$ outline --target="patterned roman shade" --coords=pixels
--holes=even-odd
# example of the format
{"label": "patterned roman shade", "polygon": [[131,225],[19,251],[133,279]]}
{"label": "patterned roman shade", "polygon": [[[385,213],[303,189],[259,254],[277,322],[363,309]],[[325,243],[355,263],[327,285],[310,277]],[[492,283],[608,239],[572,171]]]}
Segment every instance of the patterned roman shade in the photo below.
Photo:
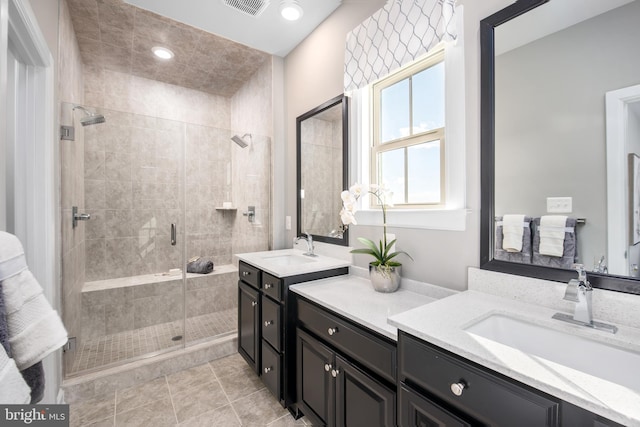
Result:
{"label": "patterned roman shade", "polygon": [[345,92],[358,89],[389,74],[393,71],[421,56],[443,40],[456,40],[455,18],[455,0],[390,0],[386,5],[348,34],[346,44],[344,82]]}

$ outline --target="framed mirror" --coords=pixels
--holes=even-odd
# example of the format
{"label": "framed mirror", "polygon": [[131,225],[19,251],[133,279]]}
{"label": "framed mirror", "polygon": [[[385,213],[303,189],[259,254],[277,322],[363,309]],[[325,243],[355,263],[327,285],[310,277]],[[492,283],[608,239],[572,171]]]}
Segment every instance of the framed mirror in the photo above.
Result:
{"label": "framed mirror", "polygon": [[347,97],[340,95],[298,117],[296,121],[297,147],[297,236],[308,233],[317,241],[348,246],[348,235],[341,222],[339,213],[342,207],[340,193],[349,186],[348,179],[348,106]]}
{"label": "framed mirror", "polygon": [[497,221],[506,214],[525,214],[533,219],[548,215],[565,215],[575,219],[576,253],[575,262],[583,264],[594,287],[636,294],[640,294],[640,246],[635,235],[639,216],[640,185],[635,183],[640,147],[640,53],[636,45],[640,35],[640,0],[593,1],[589,0],[521,0],[480,21],[481,53],[481,268],[513,274],[564,282],[577,276],[570,267],[552,267],[524,261],[496,260]]}

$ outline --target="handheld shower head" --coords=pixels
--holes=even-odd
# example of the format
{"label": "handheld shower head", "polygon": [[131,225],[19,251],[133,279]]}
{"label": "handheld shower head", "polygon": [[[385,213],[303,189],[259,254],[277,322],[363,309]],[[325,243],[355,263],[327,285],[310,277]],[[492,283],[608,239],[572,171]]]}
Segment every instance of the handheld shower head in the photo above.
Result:
{"label": "handheld shower head", "polygon": [[80,119],[81,126],[87,126],[106,122],[104,115],[95,113],[79,105],[74,105],[73,110],[79,109],[83,111],[86,115]]}
{"label": "handheld shower head", "polygon": [[251,134],[247,134],[249,133],[245,134],[241,137],[237,135],[235,135],[231,138],[232,140],[233,141],[242,148],[246,148],[248,145],[244,138],[248,136],[251,140]]}

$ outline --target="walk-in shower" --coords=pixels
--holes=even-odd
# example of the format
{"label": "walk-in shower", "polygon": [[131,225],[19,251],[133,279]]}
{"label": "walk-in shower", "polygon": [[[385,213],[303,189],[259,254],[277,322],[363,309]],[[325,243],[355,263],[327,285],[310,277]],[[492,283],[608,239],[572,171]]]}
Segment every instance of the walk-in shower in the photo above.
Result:
{"label": "walk-in shower", "polygon": [[[268,245],[267,212],[263,210],[263,224],[258,230],[233,211],[220,208],[226,200],[238,205],[269,206],[268,186],[270,181],[270,138],[257,135],[251,141],[257,151],[233,150],[228,141],[237,138],[246,144],[247,134],[240,138],[232,130],[93,106],[87,107],[63,103],[60,123],[76,128],[75,142],[61,141],[63,155],[81,145],[81,152],[67,156],[73,158],[84,157],[79,169],[62,180],[64,193],[81,190],[79,208],[92,218],[71,229],[79,243],[78,254],[82,259],[69,267],[82,269],[75,284],[67,283],[64,290],[69,309],[64,312],[65,322],[71,336],[76,337],[76,349],[65,353],[66,377],[75,377],[157,355],[233,338],[237,328],[237,268],[234,264],[233,252],[246,252],[246,235],[265,250]],[[208,274],[186,273],[186,261],[196,256],[211,258],[215,270]],[[172,225],[176,230],[176,245],[172,244]],[[63,195],[63,203],[73,195]],[[84,115],[72,114],[77,110],[83,111]],[[91,123],[103,123],[98,126],[85,126]]]}

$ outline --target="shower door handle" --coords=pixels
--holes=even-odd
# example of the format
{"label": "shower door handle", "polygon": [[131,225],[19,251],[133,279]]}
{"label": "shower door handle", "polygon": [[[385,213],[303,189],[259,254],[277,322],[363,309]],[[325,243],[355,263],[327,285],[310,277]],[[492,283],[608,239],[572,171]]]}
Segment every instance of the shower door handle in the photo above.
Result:
{"label": "shower door handle", "polygon": [[170,234],[171,244],[173,246],[175,246],[177,242],[176,238],[177,232],[176,224],[172,222],[171,226],[171,230]]}

